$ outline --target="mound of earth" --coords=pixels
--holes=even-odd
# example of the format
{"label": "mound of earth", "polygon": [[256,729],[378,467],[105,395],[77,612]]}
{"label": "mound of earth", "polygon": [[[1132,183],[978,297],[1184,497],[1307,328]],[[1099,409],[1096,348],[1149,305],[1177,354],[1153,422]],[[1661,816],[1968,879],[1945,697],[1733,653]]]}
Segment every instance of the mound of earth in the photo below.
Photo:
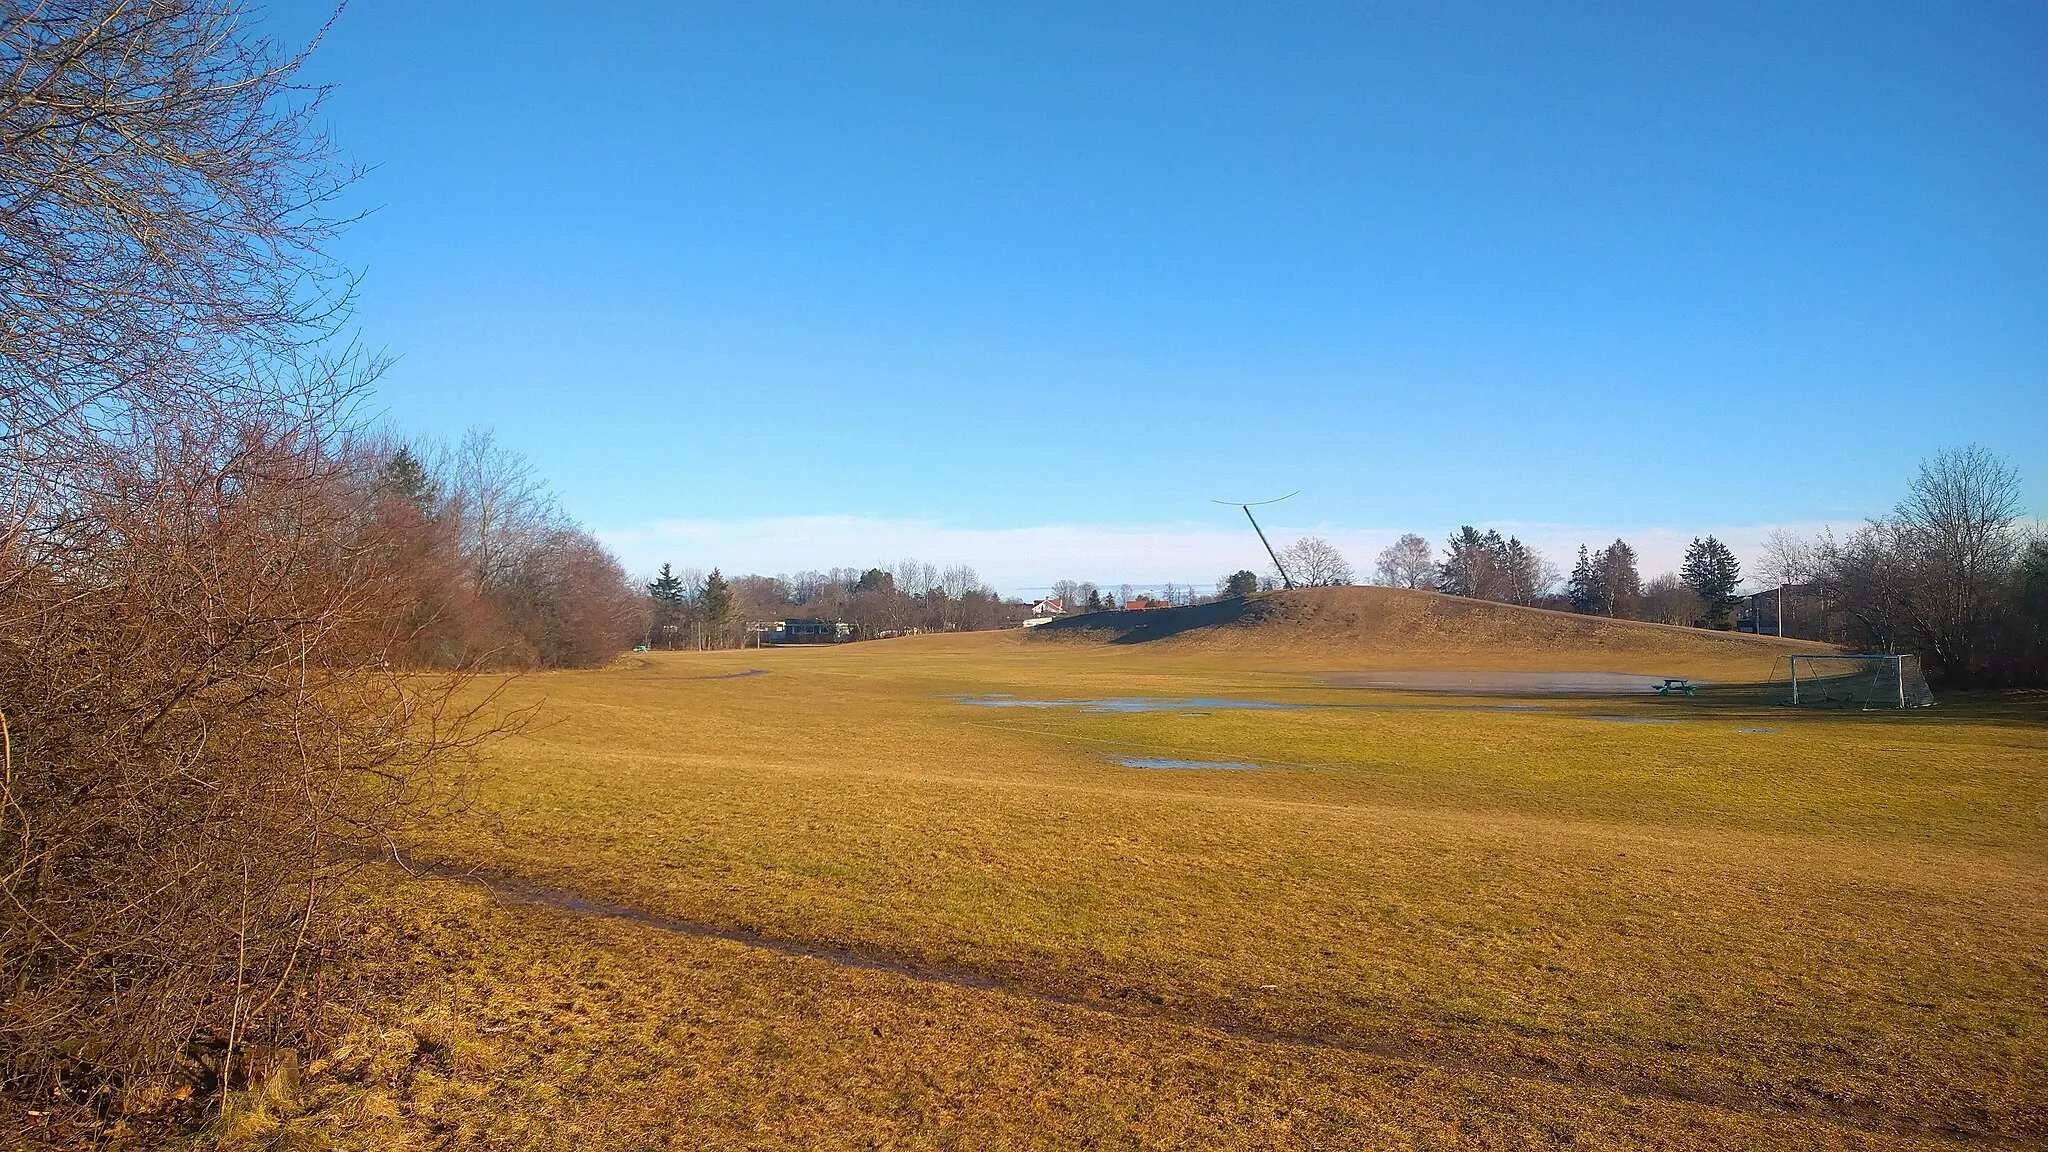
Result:
{"label": "mound of earth", "polygon": [[1264,593],[1249,598],[1176,608],[1098,612],[1059,619],[1032,630],[1033,637],[1241,655],[1265,665],[1354,669],[1372,668],[1519,669],[1621,672],[1734,680],[1763,680],[1780,654],[1834,651],[1828,645],[1574,614],[1411,590],[1371,587],[1340,587]]}

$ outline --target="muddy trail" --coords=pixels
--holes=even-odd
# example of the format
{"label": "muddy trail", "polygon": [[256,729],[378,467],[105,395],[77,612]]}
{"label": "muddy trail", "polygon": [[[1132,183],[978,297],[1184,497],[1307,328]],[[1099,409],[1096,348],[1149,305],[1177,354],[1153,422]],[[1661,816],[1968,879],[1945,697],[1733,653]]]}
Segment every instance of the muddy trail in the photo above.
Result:
{"label": "muddy trail", "polygon": [[1608,1078],[1577,1074],[1533,1059],[1520,1061],[1475,1058],[1399,1038],[1332,1035],[1276,1029],[1169,1004],[1155,992],[1137,987],[1103,987],[1093,996],[1047,989],[1017,978],[966,967],[921,962],[875,950],[774,936],[748,928],[684,920],[599,899],[499,870],[428,862],[389,855],[378,857],[415,877],[480,886],[502,901],[627,922],[681,936],[727,942],[782,955],[952,987],[1005,994],[1073,1010],[1199,1029],[1257,1044],[1365,1055],[1456,1074],[1475,1074],[1548,1085],[1611,1092],[1633,1100],[1689,1104],[1756,1118],[1781,1117],[1813,1122],[1867,1135],[1931,1140],[1971,1148],[2038,1149],[2047,1133],[2001,1133],[1950,1121],[1899,1115],[1873,1104],[1818,1094],[1790,1100],[1729,1085],[1683,1085],[1642,1078]]}

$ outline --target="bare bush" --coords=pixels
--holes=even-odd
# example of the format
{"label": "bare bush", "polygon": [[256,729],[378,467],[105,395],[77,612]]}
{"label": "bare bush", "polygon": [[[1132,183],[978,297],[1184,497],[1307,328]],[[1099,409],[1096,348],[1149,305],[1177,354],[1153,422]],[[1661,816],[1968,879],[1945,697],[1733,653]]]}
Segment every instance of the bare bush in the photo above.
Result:
{"label": "bare bush", "polygon": [[336,224],[321,208],[349,179],[314,126],[318,93],[294,86],[298,60],[249,35],[232,0],[0,0],[0,482],[0,845],[0,1084],[148,1102],[198,1035],[224,1043],[223,1076],[251,1035],[288,1035],[299,982],[324,930],[324,892],[342,849],[384,846],[450,790],[450,760],[486,732],[459,675],[421,676],[403,669],[443,614],[422,592],[436,585],[430,517],[384,485],[379,458],[347,440],[353,389],[375,366],[314,353],[346,310],[346,282],[319,249]]}
{"label": "bare bush", "polygon": [[0,876],[0,963],[10,975],[0,1012],[10,1078],[122,1095],[134,1106],[166,1088],[184,1046],[201,1033],[221,1038],[228,1049],[288,1030],[294,978],[323,930],[323,895],[340,859],[384,847],[453,786],[446,756],[472,746],[491,726],[455,704],[462,677],[407,674],[393,660],[417,624],[406,600],[391,596],[393,573],[412,544],[406,522],[379,514],[370,463],[347,452],[322,409],[295,423],[188,412],[107,441],[82,468],[60,525],[13,533],[0,556],[0,699],[11,739],[0,796],[0,837],[9,853]]}

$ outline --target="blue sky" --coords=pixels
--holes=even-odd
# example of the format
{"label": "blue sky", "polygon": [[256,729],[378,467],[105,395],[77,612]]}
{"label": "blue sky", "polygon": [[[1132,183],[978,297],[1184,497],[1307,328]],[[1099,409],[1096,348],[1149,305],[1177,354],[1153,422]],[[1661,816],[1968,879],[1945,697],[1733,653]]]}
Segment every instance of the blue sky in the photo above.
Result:
{"label": "blue sky", "polygon": [[[1239,513],[1208,501],[1304,491],[1273,515],[1282,532],[1322,531],[1360,563],[1393,532],[1498,523],[1556,552],[1626,533],[1656,570],[1693,534],[1718,530],[1744,546],[1772,525],[1850,524],[1895,502],[1918,459],[1947,444],[1982,442],[2021,467],[2031,513],[2048,510],[2048,5],[1810,5],[574,5],[354,0],[313,60],[312,78],[337,85],[327,120],[346,154],[375,168],[352,195],[372,212],[336,248],[364,276],[357,313],[365,341],[399,356],[378,398],[397,425],[442,437],[479,424],[536,459],[573,513],[599,529],[635,570],[659,563],[767,571],[893,560],[969,561],[1006,589],[1072,576],[1110,583],[1206,580],[1258,558]],[[275,3],[268,27],[293,38],[318,24],[314,6]]]}

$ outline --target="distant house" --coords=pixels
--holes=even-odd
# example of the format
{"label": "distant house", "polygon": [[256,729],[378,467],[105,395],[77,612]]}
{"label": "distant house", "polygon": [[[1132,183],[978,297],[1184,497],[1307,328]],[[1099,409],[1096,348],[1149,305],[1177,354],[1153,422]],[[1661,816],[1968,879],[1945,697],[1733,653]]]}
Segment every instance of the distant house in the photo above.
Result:
{"label": "distant house", "polygon": [[854,640],[856,635],[854,625],[834,620],[812,619],[789,619],[775,622],[762,638],[767,644],[827,644]]}
{"label": "distant house", "polygon": [[1170,601],[1147,594],[1138,594],[1132,596],[1125,601],[1123,607],[1128,610],[1139,610],[1171,607]]}
{"label": "distant house", "polygon": [[1737,631],[1818,640],[1831,640],[1823,589],[1820,585],[1808,583],[1769,589],[1744,597],[1737,609],[1734,624]]}
{"label": "distant house", "polygon": [[1046,597],[1033,602],[1030,609],[1031,615],[1021,621],[1021,625],[1026,628],[1043,625],[1064,614],[1065,608],[1063,599],[1059,597]]}

